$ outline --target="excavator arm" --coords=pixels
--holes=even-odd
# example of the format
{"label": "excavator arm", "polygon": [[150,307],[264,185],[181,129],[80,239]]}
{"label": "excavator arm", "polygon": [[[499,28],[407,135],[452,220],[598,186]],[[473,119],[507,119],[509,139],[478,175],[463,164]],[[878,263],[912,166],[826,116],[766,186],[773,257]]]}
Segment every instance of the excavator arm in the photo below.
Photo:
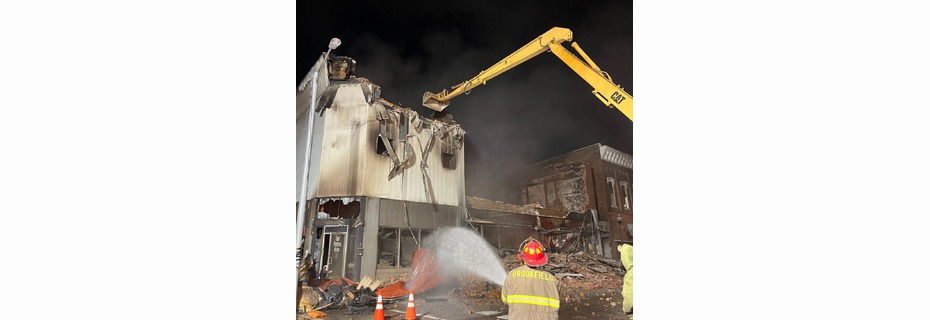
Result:
{"label": "excavator arm", "polygon": [[452,87],[452,91],[444,90],[437,94],[426,92],[423,97],[423,105],[433,110],[441,111],[448,107],[451,99],[476,87],[512,68],[546,51],[550,51],[560,59],[594,88],[593,94],[604,104],[620,111],[632,121],[633,120],[632,97],[612,81],[607,73],[602,71],[574,41],[572,46],[584,60],[580,59],[563,47],[560,43],[572,40],[572,32],[568,29],[556,27],[550,30],[471,79]]}

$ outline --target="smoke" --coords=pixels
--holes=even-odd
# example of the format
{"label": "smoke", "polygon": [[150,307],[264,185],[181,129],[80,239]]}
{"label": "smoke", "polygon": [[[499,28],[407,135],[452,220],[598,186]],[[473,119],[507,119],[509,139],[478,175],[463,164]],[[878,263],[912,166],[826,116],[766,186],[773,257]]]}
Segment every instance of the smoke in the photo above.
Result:
{"label": "smoke", "polygon": [[[574,30],[574,38],[595,62],[629,93],[633,94],[632,45],[632,2],[607,2],[582,5],[575,3],[540,3],[531,1],[499,2],[492,3],[459,2],[443,4],[443,8],[400,2],[384,2],[341,8],[336,4],[316,4],[321,7],[298,3],[298,81],[303,77],[330,37],[340,37],[344,43],[335,54],[351,56],[358,62],[357,75],[369,78],[382,87],[382,97],[428,116],[433,112],[419,105],[424,91],[437,92],[469,79],[552,27],[565,27]],[[497,200],[517,201],[506,183],[510,175],[531,164],[596,143],[602,143],[632,155],[632,123],[616,110],[608,109],[592,95],[590,86],[552,54],[544,53],[476,88],[470,94],[456,97],[447,111],[467,130],[465,145],[466,194]]]}

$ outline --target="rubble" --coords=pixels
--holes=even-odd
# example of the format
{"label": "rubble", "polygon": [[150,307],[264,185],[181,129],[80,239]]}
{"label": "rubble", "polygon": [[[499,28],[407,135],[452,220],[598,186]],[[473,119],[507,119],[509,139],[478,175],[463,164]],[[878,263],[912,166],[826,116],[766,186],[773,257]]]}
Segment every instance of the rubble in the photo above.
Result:
{"label": "rubble", "polygon": [[[562,308],[569,310],[588,310],[596,312],[595,319],[627,319],[621,311],[623,276],[627,273],[620,263],[602,256],[582,252],[570,253],[549,253],[549,264],[541,268],[557,276]],[[393,279],[382,282],[365,277],[357,283],[344,278],[340,280],[327,280],[303,287],[301,306],[310,306],[299,313],[309,316],[311,312],[323,310],[348,309],[349,314],[373,311],[377,296],[376,289],[384,288],[383,283],[401,282],[408,277],[401,275]],[[507,306],[501,301],[501,290],[500,286],[473,275],[460,275],[454,279],[458,287],[447,294],[426,300],[432,302],[450,300],[457,300],[476,310],[494,310],[505,313]],[[513,254],[502,257],[501,262],[508,271],[522,265]]]}
{"label": "rubble", "polygon": [[517,205],[505,203],[500,201],[496,201],[485,199],[478,197],[470,196],[466,198],[469,206],[473,208],[478,209],[522,214],[533,215],[538,215],[538,209],[543,207],[539,204],[535,203],[527,205]]}
{"label": "rubble", "polygon": [[[622,288],[623,276],[626,272],[623,268],[618,268],[619,263],[608,258],[583,252],[578,252],[573,254],[555,253],[549,253],[549,263],[541,269],[554,274],[558,280],[558,286],[563,308],[590,308],[592,301],[603,304],[597,310],[616,310],[618,314],[622,314],[617,302],[622,300],[620,292]],[[463,275],[457,278],[459,287],[453,291],[455,297],[461,301],[478,308],[502,310],[507,309],[500,297],[500,286],[487,282],[477,276]],[[521,265],[515,255],[508,255],[500,260],[508,271]]]}
{"label": "rubble", "polygon": [[605,258],[597,257],[596,259],[602,263],[603,263],[615,268],[623,268],[621,263],[617,262],[617,261]]}
{"label": "rubble", "polygon": [[[573,295],[579,297],[598,289],[605,289],[616,290],[618,297],[622,282],[622,278],[625,272],[622,268],[614,267],[612,260],[600,256],[582,252],[571,253],[573,254],[555,253],[549,253],[549,263],[541,269],[554,274],[566,274],[559,282],[559,290],[562,295]],[[508,270],[519,267],[520,263],[514,255],[503,258],[502,262]]]}
{"label": "rubble", "polygon": [[486,281],[479,277],[471,275],[461,275],[456,278],[458,286],[450,295],[460,301],[480,310],[496,310],[503,311],[507,308],[502,301],[501,296],[501,288],[497,285]]}
{"label": "rubble", "polygon": [[330,309],[337,309],[348,308],[350,313],[373,311],[377,300],[377,295],[374,290],[380,285],[380,281],[373,282],[370,278],[366,277],[359,283],[355,283],[348,279],[328,279],[324,280],[316,279],[312,285],[306,285],[301,287],[301,296],[299,304],[299,312],[309,315],[315,311]]}
{"label": "rubble", "polygon": [[370,277],[366,275],[367,276],[363,277],[357,285],[358,288],[367,288],[370,290],[374,291],[378,289],[384,281],[373,281]]}

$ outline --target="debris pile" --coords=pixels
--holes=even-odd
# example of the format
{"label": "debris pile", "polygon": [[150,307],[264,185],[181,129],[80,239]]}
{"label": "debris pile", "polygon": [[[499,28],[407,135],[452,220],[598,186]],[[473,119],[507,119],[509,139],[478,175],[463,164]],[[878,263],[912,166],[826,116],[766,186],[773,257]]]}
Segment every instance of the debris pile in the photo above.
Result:
{"label": "debris pile", "polygon": [[[608,258],[583,252],[570,253],[572,254],[554,253],[549,254],[549,262],[542,269],[552,273],[559,280],[559,289],[562,294],[582,293],[604,288],[620,290],[622,283],[622,278],[625,272],[620,263]],[[515,255],[506,257],[501,261],[508,270],[521,266]]]}
{"label": "debris pile", "polygon": [[[625,271],[620,263],[607,258],[583,252],[577,252],[570,254],[553,253],[549,255],[549,263],[543,268],[555,275],[559,282],[559,288],[561,295],[582,297],[599,289],[616,290],[618,298],[623,281],[622,281]],[[513,257],[513,264],[520,265]]]}
{"label": "debris pile", "polygon": [[[577,252],[572,254],[554,253],[549,254],[549,262],[543,269],[555,275],[559,282],[558,286],[563,306],[574,308],[584,301],[600,301],[611,308],[615,307],[619,310],[623,280],[623,276],[626,272],[620,263],[608,258],[583,252]],[[459,285],[456,294],[460,300],[469,304],[483,308],[503,310],[505,308],[500,296],[500,287],[475,276],[464,275],[457,278]],[[500,260],[507,270],[511,270],[522,265],[515,255],[508,255]],[[590,307],[582,304],[581,306]]]}
{"label": "debris pile", "polygon": [[456,280],[459,286],[449,294],[453,296],[458,300],[478,309],[485,310],[497,310],[502,311],[507,308],[502,301],[501,296],[501,287],[496,284],[487,281],[477,276],[464,274],[458,276]]}
{"label": "debris pile", "polygon": [[382,281],[373,281],[367,276],[357,284],[346,278],[340,279],[331,279],[321,280],[311,285],[305,285],[300,288],[299,312],[309,316],[315,311],[330,309],[336,309],[349,308],[349,313],[364,312],[370,312],[374,310],[377,299],[376,289],[381,285]]}

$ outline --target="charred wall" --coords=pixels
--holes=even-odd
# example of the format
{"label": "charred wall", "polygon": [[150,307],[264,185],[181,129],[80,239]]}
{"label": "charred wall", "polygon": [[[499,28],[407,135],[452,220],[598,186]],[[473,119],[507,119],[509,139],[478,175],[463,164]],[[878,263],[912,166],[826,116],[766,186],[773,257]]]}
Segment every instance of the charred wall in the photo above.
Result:
{"label": "charred wall", "polygon": [[595,144],[534,164],[515,176],[513,185],[520,190],[525,204],[538,204],[543,208],[573,212],[582,212],[586,210],[597,210],[597,226],[602,232],[604,251],[616,258],[615,245],[621,242],[632,242],[632,226],[633,222],[632,203],[632,190],[633,184],[632,157],[606,146]]}

